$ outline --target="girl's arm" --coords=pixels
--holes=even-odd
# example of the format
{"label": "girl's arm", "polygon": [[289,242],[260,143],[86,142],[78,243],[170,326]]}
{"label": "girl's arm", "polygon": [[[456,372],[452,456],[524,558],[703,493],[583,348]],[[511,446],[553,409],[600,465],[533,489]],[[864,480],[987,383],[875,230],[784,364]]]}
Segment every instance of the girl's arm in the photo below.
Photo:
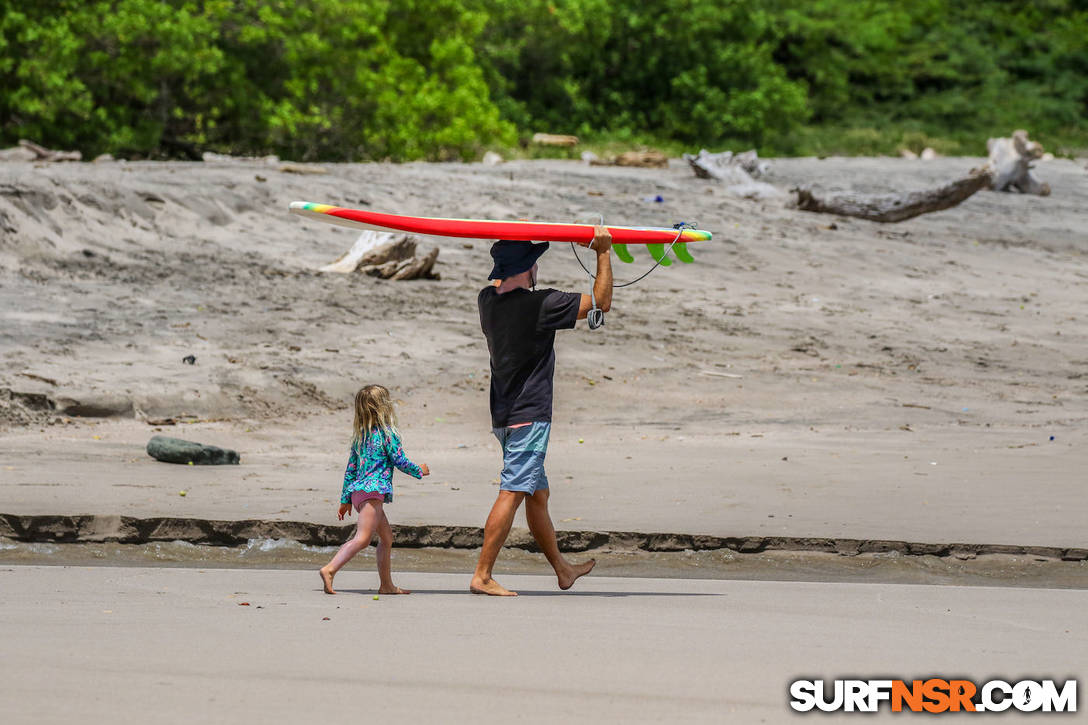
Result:
{"label": "girl's arm", "polygon": [[417,479],[421,479],[423,474],[420,467],[407,458],[403,450],[399,436],[390,433],[387,440],[387,451],[390,461],[401,471]]}
{"label": "girl's arm", "polygon": [[350,504],[351,500],[351,494],[348,489],[349,484],[356,479],[359,460],[355,443],[353,442],[351,448],[344,478],[341,496],[340,500],[341,504]]}

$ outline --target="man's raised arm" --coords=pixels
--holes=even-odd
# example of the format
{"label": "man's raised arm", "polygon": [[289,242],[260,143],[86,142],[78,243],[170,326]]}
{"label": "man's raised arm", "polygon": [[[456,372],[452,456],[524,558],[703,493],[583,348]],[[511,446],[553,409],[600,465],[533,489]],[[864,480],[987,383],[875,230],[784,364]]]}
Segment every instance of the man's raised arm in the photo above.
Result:
{"label": "man's raised arm", "polygon": [[[602,226],[596,226],[594,240],[588,245],[597,253],[596,276],[593,287],[593,292],[597,306],[601,311],[606,312],[610,309],[613,290],[613,279],[610,256],[612,241],[611,235],[607,228]],[[586,319],[588,312],[592,309],[593,301],[590,295],[582,294],[579,307],[578,319]]]}

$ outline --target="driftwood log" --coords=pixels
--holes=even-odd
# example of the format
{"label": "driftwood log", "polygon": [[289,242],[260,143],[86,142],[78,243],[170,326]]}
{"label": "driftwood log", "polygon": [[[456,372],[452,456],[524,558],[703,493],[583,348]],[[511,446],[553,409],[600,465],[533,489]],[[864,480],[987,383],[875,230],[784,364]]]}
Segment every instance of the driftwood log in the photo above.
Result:
{"label": "driftwood log", "polygon": [[927,213],[949,208],[959,204],[981,189],[990,187],[991,172],[988,166],[972,170],[967,176],[933,189],[895,194],[867,194],[852,192],[835,192],[824,195],[818,194],[809,187],[800,187],[792,189],[797,195],[797,208],[807,211],[828,213],[880,222],[897,222]]}
{"label": "driftwood log", "polygon": [[362,232],[349,251],[331,264],[321,267],[320,271],[348,274],[358,272],[384,279],[402,280],[415,279],[440,279],[440,275],[432,271],[440,250],[436,248],[421,256],[417,256],[417,241],[410,235],[368,230]]}
{"label": "driftwood log", "polygon": [[0,150],[0,161],[45,161],[49,162],[66,161],[82,161],[82,155],[80,151],[59,151],[50,149],[25,139],[20,139],[17,147]]}
{"label": "driftwood log", "polygon": [[532,138],[532,143],[540,145],[566,147],[572,147],[578,145],[579,141],[578,136],[568,135],[562,135],[543,133],[535,133]]}
{"label": "driftwood log", "polygon": [[615,156],[602,159],[588,151],[583,154],[583,159],[593,166],[612,166],[654,168],[668,168],[668,156],[662,152],[654,150],[644,150],[642,151],[630,151],[621,153]]}
{"label": "driftwood log", "polygon": [[990,138],[987,142],[989,164],[993,171],[992,189],[996,191],[1018,191],[1022,193],[1046,196],[1052,193],[1049,184],[1039,181],[1032,172],[1033,162],[1045,156],[1042,145],[1037,142],[1028,140],[1028,133],[1023,130],[1016,130],[1010,138]]}

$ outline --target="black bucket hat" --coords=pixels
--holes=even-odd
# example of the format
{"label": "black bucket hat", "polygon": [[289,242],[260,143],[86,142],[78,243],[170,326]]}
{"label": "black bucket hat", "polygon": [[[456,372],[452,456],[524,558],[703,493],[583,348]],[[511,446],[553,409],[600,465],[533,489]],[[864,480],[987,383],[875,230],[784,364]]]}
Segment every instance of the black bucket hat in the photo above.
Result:
{"label": "black bucket hat", "polygon": [[537,243],[525,241],[499,240],[493,244],[490,251],[495,263],[488,279],[491,280],[508,278],[529,270],[537,260],[549,247],[549,242]]}

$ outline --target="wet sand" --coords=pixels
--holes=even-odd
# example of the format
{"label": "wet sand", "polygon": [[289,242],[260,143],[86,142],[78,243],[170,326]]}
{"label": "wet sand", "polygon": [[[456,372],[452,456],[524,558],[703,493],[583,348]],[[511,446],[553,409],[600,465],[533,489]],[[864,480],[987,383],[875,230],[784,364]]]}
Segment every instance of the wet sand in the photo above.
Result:
{"label": "wet sand", "polygon": [[[595,558],[594,577],[698,579],[1015,587],[1063,589],[1088,589],[1088,561],[1070,561],[1026,555],[990,554],[960,559],[954,556],[905,555],[895,551],[847,556],[819,552],[779,551],[744,553],[728,550],[649,551],[626,549],[596,548],[567,555],[574,562]],[[19,542],[0,537],[0,565],[143,567],[316,570],[328,562],[339,546],[310,546],[291,539],[253,539],[240,546],[195,545],[184,541],[166,541],[144,544]],[[395,547],[392,562],[396,572],[459,574],[467,579],[479,556],[479,548]],[[510,574],[540,575],[551,571],[541,554],[510,547],[504,549],[496,568],[498,578]],[[346,566],[343,579],[359,583],[376,582],[375,548],[369,547]]]}
{"label": "wet sand", "polygon": [[[503,583],[522,591],[514,601],[476,597],[465,592],[463,576],[403,573],[398,584],[416,590],[411,596],[374,598],[370,585],[344,572],[339,597],[321,594],[315,572],[0,566],[0,625],[6,649],[0,661],[0,708],[11,722],[189,723],[194,720],[287,723],[352,720],[578,722],[723,722],[780,722],[790,718],[787,686],[796,678],[969,676],[973,678],[1076,677],[1088,667],[1088,596],[1085,592],[978,587],[584,578],[570,594],[557,592],[551,577],[508,576]],[[821,721],[857,720],[857,715],[821,717]],[[885,710],[877,721],[898,717]]]}

